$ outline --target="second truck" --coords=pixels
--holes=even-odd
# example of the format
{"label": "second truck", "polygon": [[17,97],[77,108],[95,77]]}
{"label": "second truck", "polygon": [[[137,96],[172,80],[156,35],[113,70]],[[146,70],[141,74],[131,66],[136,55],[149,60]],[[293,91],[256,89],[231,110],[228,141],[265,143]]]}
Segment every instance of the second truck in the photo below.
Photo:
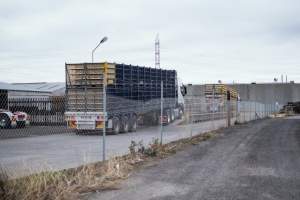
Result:
{"label": "second truck", "polygon": [[[110,63],[104,63],[81,63],[65,64],[66,76],[66,112],[65,114],[67,122],[69,128],[79,131],[86,130],[94,130],[103,129],[105,120],[106,130],[114,134],[136,131],[138,124],[157,124],[162,121],[165,124],[170,123],[183,115],[184,107],[183,95],[184,91],[180,89],[181,85],[178,81],[176,70],[168,70],[122,64]],[[106,103],[106,112],[102,112],[104,107],[103,103]],[[161,120],[161,111],[163,111],[163,120]],[[105,90],[106,95],[103,95]]]}

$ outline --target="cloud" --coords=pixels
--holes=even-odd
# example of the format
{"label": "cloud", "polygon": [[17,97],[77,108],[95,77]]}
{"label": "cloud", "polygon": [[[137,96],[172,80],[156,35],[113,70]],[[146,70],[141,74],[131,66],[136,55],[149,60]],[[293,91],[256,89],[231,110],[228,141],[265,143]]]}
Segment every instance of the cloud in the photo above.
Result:
{"label": "cloud", "polygon": [[170,0],[160,1],[156,0],[150,1],[133,0],[129,1],[116,1],[112,0],[90,1],[37,1],[30,0],[26,1],[9,1],[1,3],[0,12],[0,80],[9,82],[42,81],[64,81],[64,63],[90,61],[92,49],[103,36],[107,35],[110,39],[95,52],[96,61],[108,61],[148,66],[154,66],[154,43],[155,35],[159,32],[161,43],[161,59],[162,67],[176,69],[184,82],[202,83],[207,82],[215,82],[220,79],[229,82],[272,81],[275,75],[286,74],[295,81],[300,81],[299,64],[300,59],[297,53],[300,47],[299,33],[300,21],[298,17],[300,2],[293,0],[258,0],[246,1],[230,0],[226,1],[208,0],[189,0],[176,3]]}

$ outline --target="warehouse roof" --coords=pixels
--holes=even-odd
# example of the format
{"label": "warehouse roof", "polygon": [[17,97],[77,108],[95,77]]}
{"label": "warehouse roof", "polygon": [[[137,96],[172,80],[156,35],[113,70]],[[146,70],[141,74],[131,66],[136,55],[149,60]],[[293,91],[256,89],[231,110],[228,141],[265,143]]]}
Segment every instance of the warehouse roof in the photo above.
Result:
{"label": "warehouse roof", "polygon": [[61,96],[65,94],[65,83],[63,82],[35,82],[33,83],[14,83],[11,85],[19,86],[23,87],[30,88],[33,90],[39,90],[43,91],[48,92],[55,96]]}
{"label": "warehouse roof", "polygon": [[58,90],[64,89],[65,87],[65,83],[63,82],[36,82],[34,83],[14,83],[11,85],[26,87],[36,90],[41,90],[49,92],[54,92]]}
{"label": "warehouse roof", "polygon": [[29,87],[27,87],[23,85],[18,85],[2,82],[0,82],[0,90],[16,91],[23,91],[38,92],[45,92],[49,93],[49,91],[40,89],[36,89]]}

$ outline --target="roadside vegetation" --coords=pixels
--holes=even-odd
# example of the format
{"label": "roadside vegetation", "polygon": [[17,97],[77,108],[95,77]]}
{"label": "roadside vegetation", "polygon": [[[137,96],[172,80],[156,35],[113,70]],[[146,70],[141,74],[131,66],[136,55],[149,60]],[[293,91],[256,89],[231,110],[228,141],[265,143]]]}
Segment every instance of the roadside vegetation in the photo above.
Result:
{"label": "roadside vegetation", "polygon": [[197,144],[216,136],[217,132],[208,132],[210,133],[201,134],[188,138],[179,140],[162,145],[161,146],[158,139],[154,139],[150,144],[146,145],[141,141],[138,142],[132,141],[129,147],[130,154],[119,157],[112,158],[107,161],[94,163],[75,168],[53,172],[44,172],[16,179],[9,179],[9,178],[3,169],[0,174],[0,199],[7,200],[54,200],[83,199],[88,193],[95,192],[100,192],[106,190],[111,190],[118,189],[119,183],[130,175],[134,170],[144,166],[152,161],[162,159],[179,151],[189,146]]}

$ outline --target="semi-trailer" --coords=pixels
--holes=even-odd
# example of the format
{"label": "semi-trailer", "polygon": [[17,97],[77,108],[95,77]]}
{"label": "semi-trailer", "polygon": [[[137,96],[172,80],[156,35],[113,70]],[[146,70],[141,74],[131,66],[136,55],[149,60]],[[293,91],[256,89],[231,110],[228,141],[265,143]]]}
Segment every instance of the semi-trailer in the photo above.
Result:
{"label": "semi-trailer", "polygon": [[[143,124],[158,124],[162,121],[167,124],[182,116],[184,111],[184,102],[180,83],[178,83],[177,72],[174,70],[168,70],[157,68],[144,67],[132,65],[102,62],[104,63],[73,63],[65,64],[66,83],[66,111],[65,115],[68,127],[77,131],[86,130],[99,130],[106,126],[106,131],[116,134],[124,132],[136,131],[138,125]],[[163,120],[161,120],[161,111],[163,111]],[[106,107],[106,112],[103,111],[104,107]]]}

